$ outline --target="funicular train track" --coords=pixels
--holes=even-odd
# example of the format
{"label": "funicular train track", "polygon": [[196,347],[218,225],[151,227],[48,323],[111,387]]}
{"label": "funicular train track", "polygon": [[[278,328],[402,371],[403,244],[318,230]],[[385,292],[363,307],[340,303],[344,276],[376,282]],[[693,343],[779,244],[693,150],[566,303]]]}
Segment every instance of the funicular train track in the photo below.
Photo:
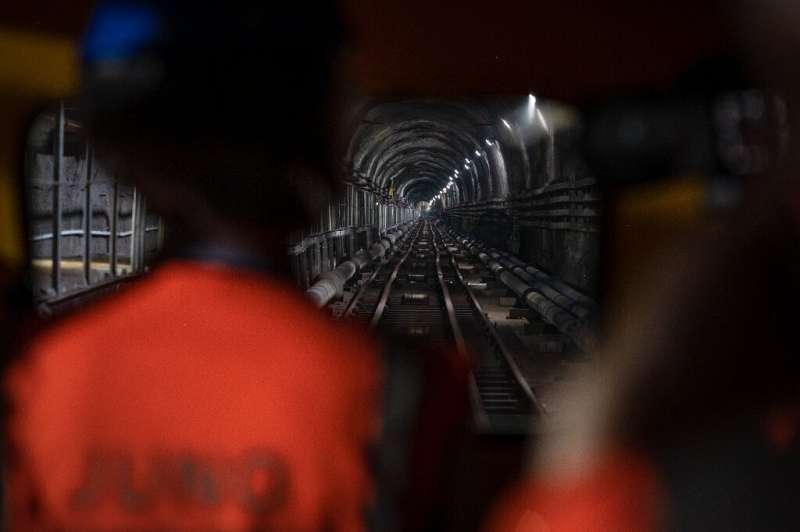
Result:
{"label": "funicular train track", "polygon": [[342,316],[386,334],[411,336],[435,349],[453,345],[463,357],[469,357],[473,367],[470,390],[474,427],[479,433],[528,433],[534,419],[543,413],[539,403],[483,311],[462,270],[477,269],[460,243],[446,236],[430,221],[421,221],[397,243],[395,253],[383,264],[379,265],[346,306]]}

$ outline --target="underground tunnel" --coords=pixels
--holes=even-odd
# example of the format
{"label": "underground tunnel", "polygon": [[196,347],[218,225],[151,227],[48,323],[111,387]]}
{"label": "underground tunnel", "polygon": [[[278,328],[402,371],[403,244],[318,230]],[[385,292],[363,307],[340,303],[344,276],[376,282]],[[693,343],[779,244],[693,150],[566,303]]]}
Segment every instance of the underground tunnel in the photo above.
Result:
{"label": "underground tunnel", "polygon": [[[652,464],[676,466],[657,446],[669,436],[647,418],[670,419],[680,404],[691,423],[696,407],[712,396],[703,387],[724,363],[702,368],[706,338],[716,350],[739,326],[698,327],[752,299],[765,308],[764,291],[738,293],[739,280],[766,279],[768,275],[741,275],[733,255],[757,273],[774,267],[765,244],[748,233],[736,255],[717,243],[759,179],[787,154],[790,109],[779,95],[752,87],[726,55],[720,56],[712,25],[668,7],[629,2],[616,13],[594,6],[525,3],[460,10],[422,2],[385,5],[349,2],[355,31],[354,89],[335,118],[305,123],[324,101],[320,85],[292,94],[318,60],[290,61],[263,70],[259,54],[238,63],[249,83],[241,98],[217,98],[237,93],[237,83],[212,83],[211,97],[190,85],[194,107],[184,117],[194,127],[220,119],[225,127],[219,146],[261,149],[214,153],[223,171],[214,176],[218,192],[242,177],[248,185],[222,209],[230,215],[249,191],[261,192],[260,215],[274,209],[287,219],[313,213],[310,224],[276,223],[263,249],[245,249],[252,226],[203,223],[210,236],[195,248],[178,248],[169,211],[155,207],[168,194],[189,206],[193,197],[165,192],[160,199],[145,193],[143,182],[103,162],[78,102],[61,93],[27,125],[22,161],[26,266],[21,284],[31,314],[62,319],[100,307],[93,330],[118,331],[101,346],[126,354],[117,360],[92,352],[108,375],[122,367],[109,400],[93,402],[104,409],[146,365],[150,395],[188,389],[198,393],[182,414],[190,420],[196,405],[212,404],[206,419],[235,419],[225,430],[206,430],[201,438],[227,445],[229,433],[288,434],[285,456],[317,440],[319,426],[347,439],[370,431],[368,472],[375,479],[376,520],[394,518],[409,530],[480,530],[502,495],[549,470],[540,459],[572,453],[569,408],[586,407],[575,450],[606,420],[603,407],[619,406],[626,424],[656,433]],[[214,466],[235,477],[251,465],[277,482],[258,484],[277,495],[266,502],[280,506],[292,473],[278,454],[238,452],[223,457],[182,452],[152,466],[154,494],[213,505]],[[311,151],[328,121],[339,127],[333,169],[323,176],[264,171],[262,152]],[[699,257],[679,246],[700,235],[738,278],[731,286],[715,277],[680,278],[678,268]],[[162,283],[163,297],[137,313],[106,315],[118,300],[182,267],[187,287]],[[617,400],[615,394],[639,368],[613,366],[623,358],[648,361],[657,369],[624,397],[647,396],[653,403]],[[202,365],[222,352],[238,365],[240,352],[256,361],[236,382],[226,380],[229,366]],[[608,323],[643,335],[634,357],[624,340],[608,349]],[[674,306],[648,293],[653,286],[675,295],[689,286],[693,302]],[[346,461],[321,437],[323,477]],[[381,407],[379,429],[353,421],[371,402]],[[132,467],[111,457],[123,489],[133,485]],[[196,145],[172,143],[204,163],[214,159]],[[276,404],[284,408],[274,426],[262,423],[262,414]],[[697,43],[675,38],[675,28],[702,35]],[[755,340],[738,345],[739,351],[768,351]],[[136,392],[128,416],[137,417],[144,394]],[[164,373],[161,369],[185,355],[183,370]],[[182,422],[175,416],[157,428],[165,435]],[[143,130],[168,143],[174,130]],[[580,406],[582,387],[601,399]],[[643,296],[644,307],[622,305],[630,295]],[[163,401],[146,414],[161,421]],[[156,487],[179,467],[182,478]],[[338,492],[352,478],[337,471]],[[131,330],[145,347],[132,352]],[[253,500],[224,494],[245,508]],[[208,59],[231,58],[204,48]],[[376,367],[373,382],[356,382]],[[645,32],[642,17],[658,27]],[[192,296],[205,288],[205,304]],[[650,284],[649,268],[662,275]],[[204,140],[193,131],[182,140]],[[672,342],[675,329],[687,338]],[[610,480],[625,477],[621,466]],[[368,350],[375,360],[356,358]]]}

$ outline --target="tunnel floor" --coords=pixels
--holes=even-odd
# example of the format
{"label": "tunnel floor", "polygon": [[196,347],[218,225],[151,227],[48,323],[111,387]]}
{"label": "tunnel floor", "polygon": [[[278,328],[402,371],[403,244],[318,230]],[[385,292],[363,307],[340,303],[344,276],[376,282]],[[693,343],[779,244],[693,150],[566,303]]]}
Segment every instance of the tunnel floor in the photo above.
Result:
{"label": "tunnel floor", "polygon": [[553,416],[558,414],[557,398],[562,387],[578,366],[589,364],[588,357],[568,352],[570,347],[561,334],[556,331],[544,332],[545,327],[538,323],[532,324],[524,317],[519,316],[519,309],[514,307],[514,303],[504,296],[493,295],[489,289],[485,292],[478,292],[478,297],[492,322],[501,336],[528,384],[537,396],[547,415]]}
{"label": "tunnel floor", "polygon": [[[555,326],[557,322],[531,308],[523,297],[515,293],[497,276],[498,268],[479,259],[473,244],[463,242],[445,226],[425,220],[412,224],[387,258],[365,269],[345,292],[344,298],[330,307],[334,315],[396,336],[402,335],[437,346],[462,341],[480,368],[483,358],[500,352],[511,361],[501,363],[494,369],[485,396],[508,401],[521,400],[527,386],[538,415],[550,416],[558,414],[557,395],[577,365],[587,364],[589,359],[572,340]],[[520,380],[523,392],[494,389],[496,376],[501,374],[500,380]],[[454,331],[446,308],[449,303],[454,307],[454,318],[460,330]],[[524,294],[536,291],[530,287]]]}
{"label": "tunnel floor", "polygon": [[[581,306],[545,285],[546,277],[541,274],[533,286],[525,286],[522,280],[533,278],[497,252],[461,236],[439,221],[422,220],[409,224],[393,242],[386,255],[363,268],[345,290],[344,297],[329,307],[334,316],[372,329],[380,337],[391,342],[400,335],[422,346],[426,355],[455,345],[472,361],[469,415],[467,436],[451,449],[455,475],[441,530],[472,530],[487,517],[493,495],[510,489],[526,472],[531,444],[537,440],[545,423],[559,414],[557,398],[561,389],[570,386],[575,365],[588,364],[589,358],[576,346],[577,340],[564,332],[576,330],[567,326]],[[572,310],[556,307],[544,293]],[[537,302],[543,314],[533,308]],[[515,267],[516,277],[508,277]],[[508,267],[498,266],[501,259]]]}

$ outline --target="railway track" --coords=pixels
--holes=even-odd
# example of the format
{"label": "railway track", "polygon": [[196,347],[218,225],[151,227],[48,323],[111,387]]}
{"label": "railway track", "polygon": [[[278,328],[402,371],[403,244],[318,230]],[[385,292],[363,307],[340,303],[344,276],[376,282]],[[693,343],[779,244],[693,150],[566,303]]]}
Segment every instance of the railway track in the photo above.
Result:
{"label": "railway track", "polygon": [[534,420],[541,416],[542,408],[486,316],[463,273],[476,268],[461,244],[451,239],[428,221],[421,221],[397,244],[395,252],[388,261],[378,266],[349,302],[342,315],[346,319],[353,320],[384,334],[409,336],[435,349],[455,346],[461,356],[468,357],[472,362],[470,393],[475,429],[481,433],[528,433]]}

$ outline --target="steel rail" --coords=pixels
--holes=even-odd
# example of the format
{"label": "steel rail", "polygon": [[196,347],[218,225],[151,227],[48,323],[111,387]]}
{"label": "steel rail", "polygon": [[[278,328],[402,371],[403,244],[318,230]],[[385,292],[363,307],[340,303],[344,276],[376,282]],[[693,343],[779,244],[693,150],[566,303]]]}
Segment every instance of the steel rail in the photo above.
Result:
{"label": "steel rail", "polygon": [[[346,319],[351,318],[356,310],[359,303],[366,292],[381,272],[387,263],[385,262],[380,262],[368,279],[362,283],[355,295],[351,298],[341,316]],[[404,241],[407,238],[408,232],[402,237]],[[409,250],[412,248],[409,245]],[[417,235],[414,236],[415,240]]]}
{"label": "steel rail", "polygon": [[[531,388],[524,377],[518,365],[514,360],[504,342],[497,332],[495,328],[486,315],[480,303],[464,278],[454,258],[451,253],[450,262],[461,285],[467,295],[475,314],[480,317],[486,331],[508,367],[516,383],[522,391],[525,396],[534,407],[538,414],[544,414],[545,410],[541,402]],[[440,231],[435,227],[435,232],[442,240]],[[455,245],[459,250],[463,249],[457,241]]]}
{"label": "steel rail", "polygon": [[421,235],[423,225],[417,231],[411,244],[408,249],[393,270],[382,291],[381,296],[376,307],[369,325],[370,329],[375,329],[383,316],[385,310],[392,290],[393,285],[398,275],[401,268],[413,250],[414,245]]}
{"label": "steel rail", "polygon": [[[478,434],[513,434],[528,433],[533,425],[533,418],[538,418],[544,411],[540,402],[525,380],[519,368],[500,337],[486,317],[482,307],[459,270],[454,255],[446,253],[449,246],[462,251],[461,245],[450,246],[451,239],[431,222],[422,221],[406,234],[392,261],[393,265],[386,262],[379,265],[348,303],[341,317],[350,318],[361,315],[371,329],[381,328],[396,329],[405,327],[427,329],[430,341],[445,341],[454,347],[459,356],[472,362],[473,369],[469,374],[467,382],[473,430]],[[429,307],[427,296],[421,308],[411,302],[416,293],[404,294],[395,309],[393,302],[406,271],[411,272],[420,267],[418,261],[411,264],[409,258],[418,256],[437,278],[426,290],[433,290]],[[467,345],[474,340],[478,342],[473,346]],[[369,308],[363,305],[365,300],[369,302]]]}
{"label": "steel rail", "polygon": [[[432,241],[435,253],[435,260],[437,276],[454,342],[459,355],[466,360],[469,356],[462,330],[457,318],[454,305],[441,268],[441,255],[436,240],[439,231],[432,225]],[[491,422],[482,401],[474,371],[470,373],[469,381],[470,395],[470,400],[473,410],[476,427],[480,430],[485,431],[491,427]]]}
{"label": "steel rail", "polygon": [[374,281],[383,269],[386,263],[380,262],[368,279],[362,283],[355,295],[350,300],[341,316],[346,319],[351,317],[356,310],[358,304],[361,300],[369,287]]}

